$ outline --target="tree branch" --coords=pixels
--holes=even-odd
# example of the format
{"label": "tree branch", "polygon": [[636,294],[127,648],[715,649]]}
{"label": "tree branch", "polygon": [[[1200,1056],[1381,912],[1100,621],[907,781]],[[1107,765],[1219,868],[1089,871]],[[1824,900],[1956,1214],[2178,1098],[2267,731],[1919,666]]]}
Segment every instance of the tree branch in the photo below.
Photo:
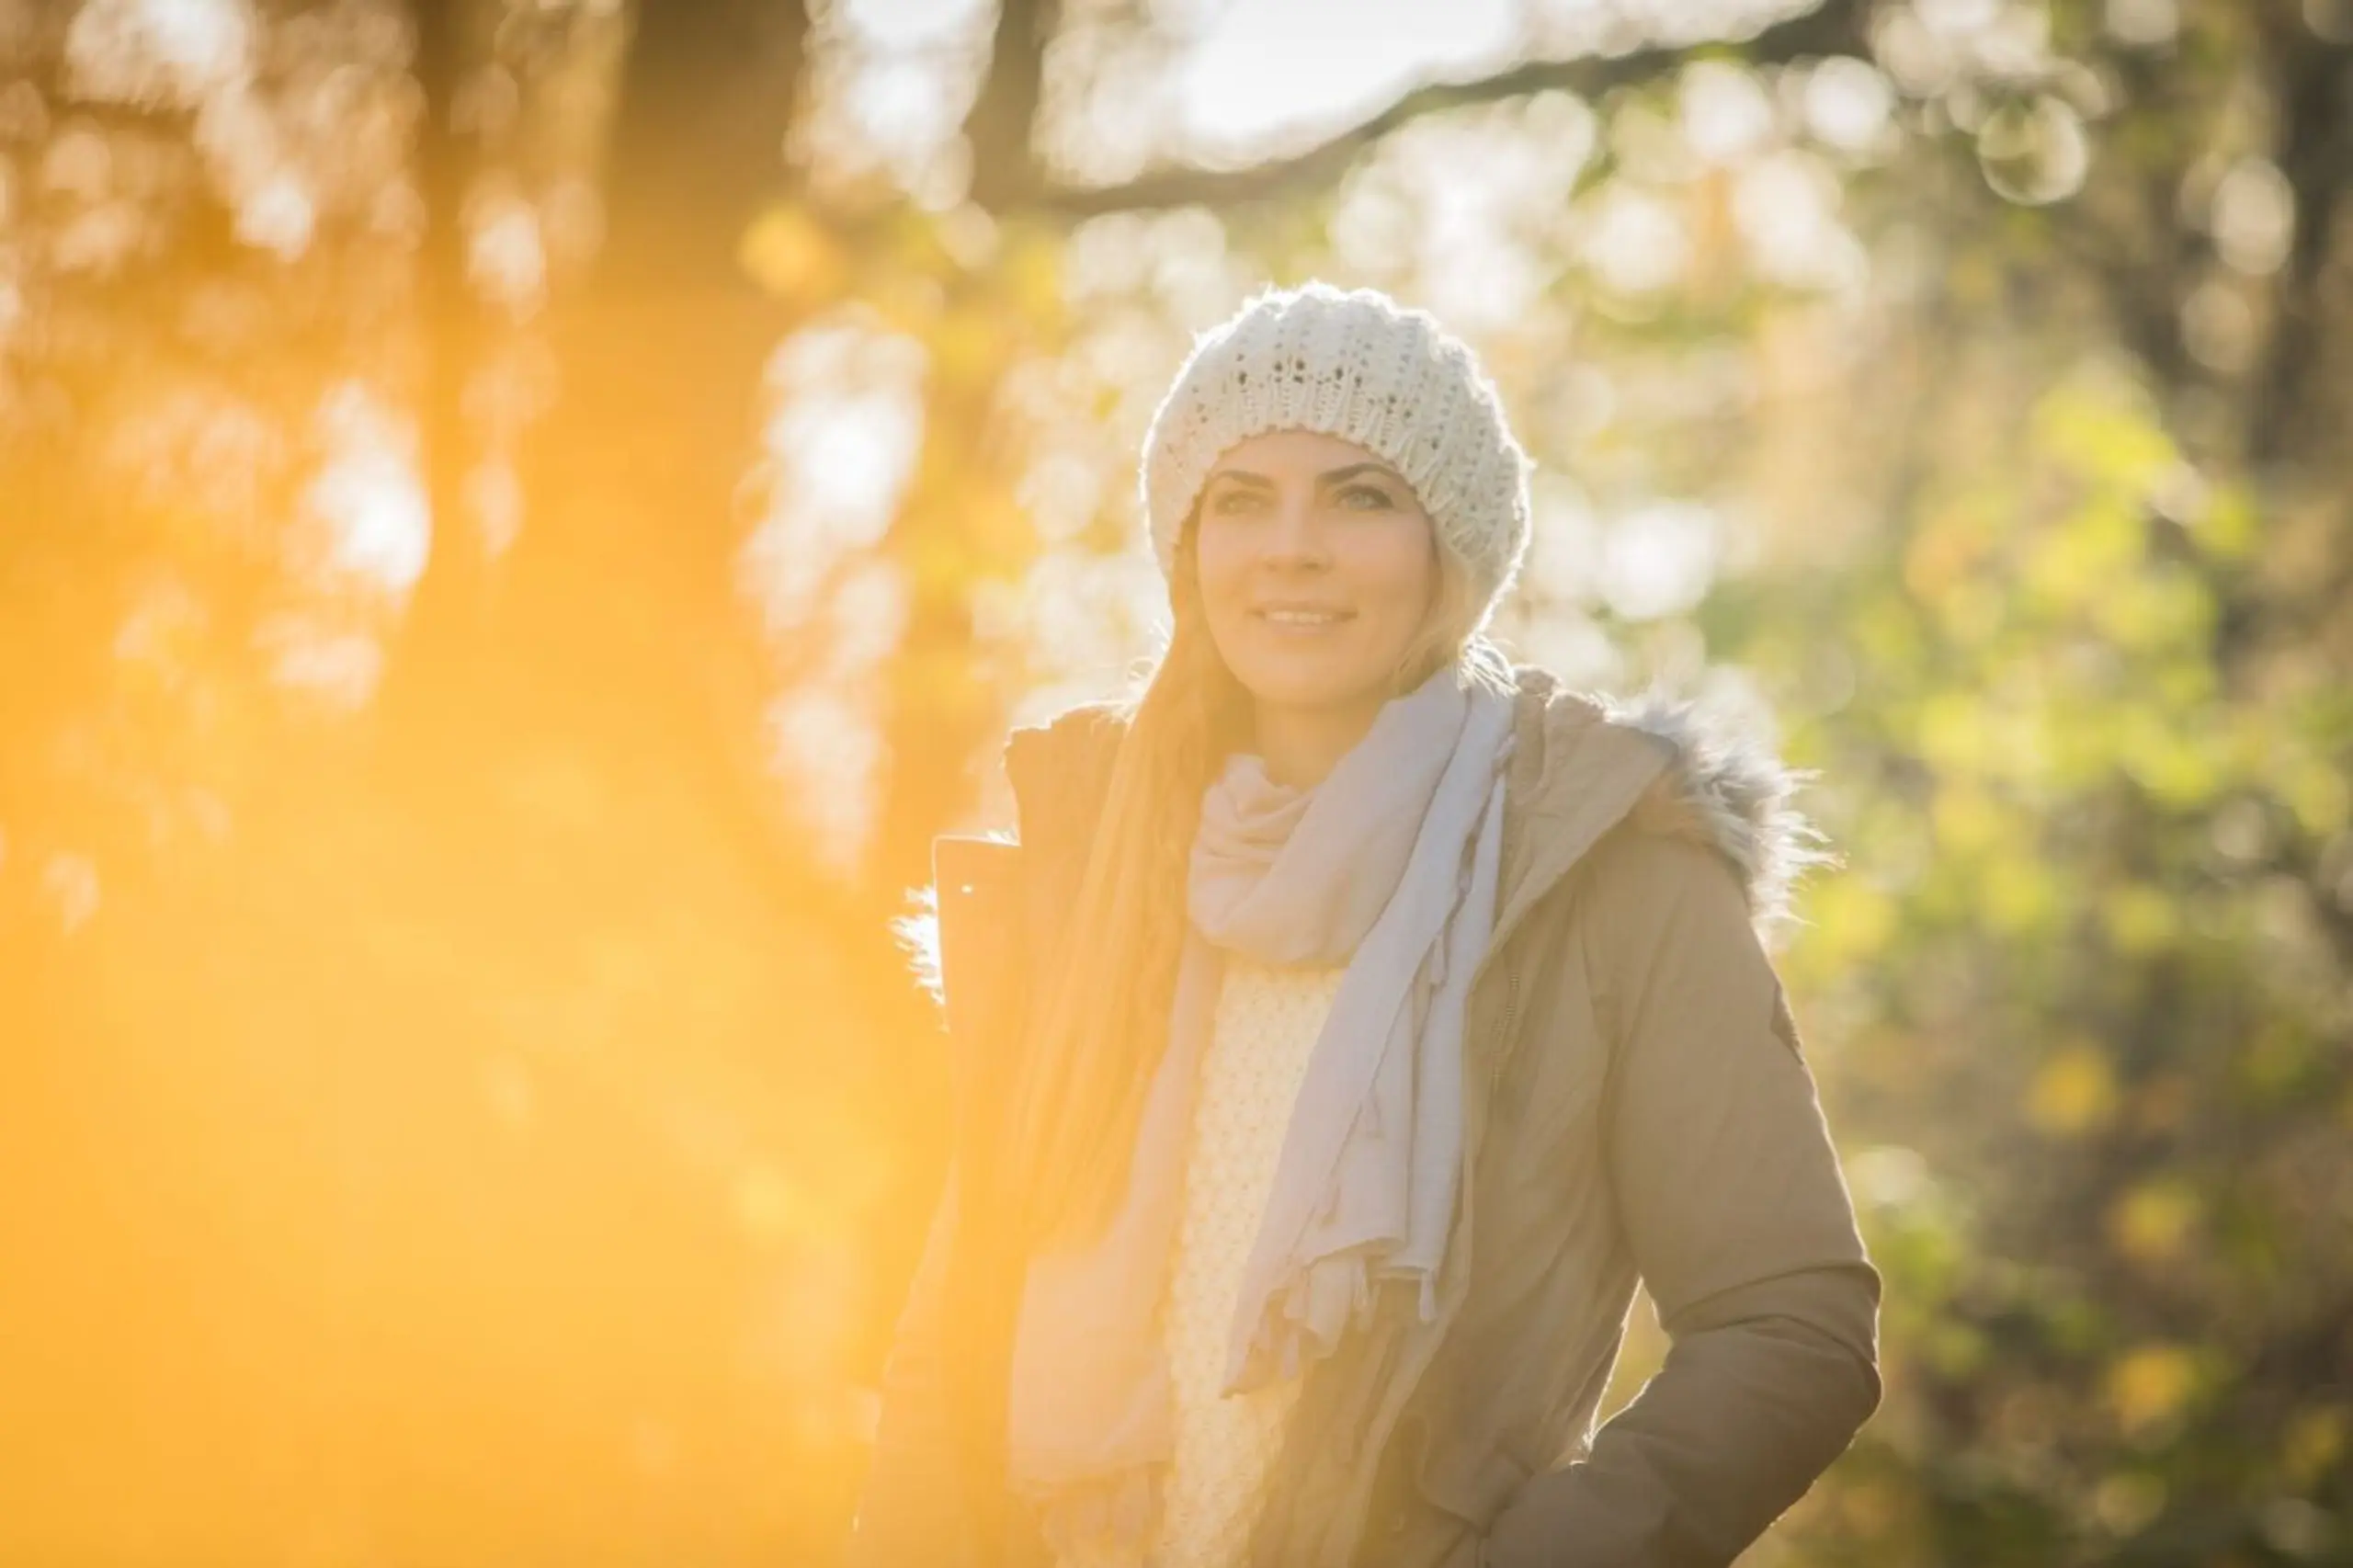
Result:
{"label": "tree branch", "polygon": [[763,201],[785,188],[791,176],[781,153],[801,77],[810,23],[806,0],[669,0],[638,5],[615,110],[605,187],[608,239],[597,262],[601,284],[618,290],[700,288],[724,291],[753,287],[736,259],[740,235]]}
{"label": "tree branch", "polygon": [[2326,310],[2323,297],[2337,232],[2336,216],[2353,165],[2353,47],[2318,42],[2304,35],[2300,23],[2279,19],[2258,34],[2267,49],[2271,103],[2281,125],[2273,160],[2293,192],[2295,227],[2290,250],[2276,281],[2278,317],[2256,368],[2246,402],[2246,452],[2258,471],[2290,456],[2299,446],[2310,447],[2329,429],[2329,402],[2312,385],[2321,360]]}
{"label": "tree branch", "polygon": [[1562,89],[1593,99],[1613,89],[1654,81],[1705,48],[1736,46],[1748,62],[1768,64],[1861,50],[1867,0],[1824,0],[1814,9],[1765,28],[1747,40],[1725,39],[1705,45],[1651,45],[1618,54],[1531,62],[1489,77],[1461,83],[1436,83],[1414,89],[1377,114],[1346,131],[1290,155],[1236,168],[1176,168],[1151,173],[1131,182],[1098,187],[1068,187],[1033,180],[1027,190],[1000,188],[1001,210],[1074,220],[1110,212],[1159,210],[1186,205],[1225,206],[1300,194],[1329,186],[1373,144],[1422,115]]}
{"label": "tree branch", "polygon": [[996,210],[1018,199],[1020,192],[1035,179],[1031,136],[1043,90],[1043,52],[1058,21],[1059,0],[1001,0],[989,68],[963,127],[972,155],[971,196],[982,207]]}

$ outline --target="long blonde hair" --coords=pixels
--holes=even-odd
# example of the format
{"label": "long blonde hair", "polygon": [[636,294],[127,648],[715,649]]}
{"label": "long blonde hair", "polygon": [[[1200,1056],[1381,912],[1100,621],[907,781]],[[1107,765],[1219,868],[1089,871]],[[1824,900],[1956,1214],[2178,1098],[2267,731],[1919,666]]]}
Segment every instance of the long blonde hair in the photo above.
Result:
{"label": "long blonde hair", "polygon": [[[1141,694],[1133,698],[1063,944],[1030,1014],[1031,1028],[1012,1089],[1006,1217],[1022,1244],[1044,1248],[1080,1244],[1097,1236],[1117,1211],[1152,1074],[1165,1048],[1185,935],[1188,864],[1203,796],[1229,753],[1247,743],[1252,714],[1247,692],[1217,653],[1206,621],[1196,574],[1196,510],[1182,525],[1171,579],[1172,631]],[[1392,693],[1410,691],[1448,661],[1471,664],[1492,675],[1499,660],[1469,660],[1483,619],[1461,563],[1435,543],[1440,582],[1429,614],[1392,676]]]}

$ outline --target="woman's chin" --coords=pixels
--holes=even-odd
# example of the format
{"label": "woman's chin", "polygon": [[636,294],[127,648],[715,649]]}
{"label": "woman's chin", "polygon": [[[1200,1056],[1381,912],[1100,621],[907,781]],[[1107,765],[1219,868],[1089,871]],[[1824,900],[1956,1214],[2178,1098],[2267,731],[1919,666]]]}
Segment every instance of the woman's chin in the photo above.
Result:
{"label": "woman's chin", "polygon": [[1301,713],[1353,711],[1387,696],[1386,673],[1291,666],[1286,662],[1284,666],[1257,666],[1239,674],[1243,685],[1256,703]]}

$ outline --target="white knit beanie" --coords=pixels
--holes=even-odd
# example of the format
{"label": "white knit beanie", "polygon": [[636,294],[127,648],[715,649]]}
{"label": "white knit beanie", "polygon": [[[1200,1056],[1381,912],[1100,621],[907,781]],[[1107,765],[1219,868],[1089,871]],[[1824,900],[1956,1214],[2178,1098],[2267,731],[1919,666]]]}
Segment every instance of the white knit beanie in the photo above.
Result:
{"label": "white knit beanie", "polygon": [[1293,427],[1341,437],[1378,454],[1407,481],[1434,523],[1440,545],[1463,566],[1477,604],[1472,624],[1481,626],[1518,570],[1529,535],[1529,461],[1511,433],[1497,394],[1469,347],[1424,312],[1402,307],[1382,292],[1311,282],[1292,290],[1267,290],[1252,298],[1230,320],[1202,335],[1155,413],[1144,440],[1141,497],[1163,574],[1173,576],[1178,534],[1212,466],[1233,445],[1264,431]]}

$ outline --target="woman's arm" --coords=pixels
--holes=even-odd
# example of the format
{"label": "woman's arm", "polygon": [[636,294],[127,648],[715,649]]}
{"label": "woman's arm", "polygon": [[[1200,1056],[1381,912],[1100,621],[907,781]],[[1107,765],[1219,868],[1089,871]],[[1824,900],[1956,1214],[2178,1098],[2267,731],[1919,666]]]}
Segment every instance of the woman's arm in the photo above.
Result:
{"label": "woman's arm", "polygon": [[848,1540],[844,1568],[959,1568],[980,1560],[983,1540],[1002,1528],[1000,1487],[974,1478],[954,1412],[986,1368],[1001,1388],[1014,1281],[973,1268],[977,1256],[991,1256],[986,1234],[959,1213],[985,1217],[959,1196],[995,1156],[1014,1046],[1008,1030],[1020,1007],[1028,962],[1028,860],[1020,844],[994,837],[943,835],[934,843],[935,915],[906,932],[930,957],[929,983],[943,1004],[949,1041],[953,1137],[948,1175],[886,1362],[875,1449]]}
{"label": "woman's arm", "polygon": [[1586,1461],[1531,1478],[1495,1522],[1480,1559],[1484,1568],[1718,1568],[1732,1562],[1840,1454],[1880,1400],[1876,1319],[1881,1281],[1868,1258],[1780,983],[1756,936],[1733,870],[1713,851],[1671,838],[1625,830],[1596,848],[1588,895],[1608,917],[1586,922],[1605,1018],[1616,1044],[1606,1110],[1609,1166],[1620,1221],[1672,1347],[1660,1371],[1598,1435]]}
{"label": "woman's arm", "polygon": [[885,1365],[876,1442],[843,1561],[846,1568],[953,1568],[964,1561],[974,1533],[962,1507],[963,1482],[953,1438],[944,1361],[945,1276],[956,1225],[958,1174],[952,1167],[933,1217]]}

